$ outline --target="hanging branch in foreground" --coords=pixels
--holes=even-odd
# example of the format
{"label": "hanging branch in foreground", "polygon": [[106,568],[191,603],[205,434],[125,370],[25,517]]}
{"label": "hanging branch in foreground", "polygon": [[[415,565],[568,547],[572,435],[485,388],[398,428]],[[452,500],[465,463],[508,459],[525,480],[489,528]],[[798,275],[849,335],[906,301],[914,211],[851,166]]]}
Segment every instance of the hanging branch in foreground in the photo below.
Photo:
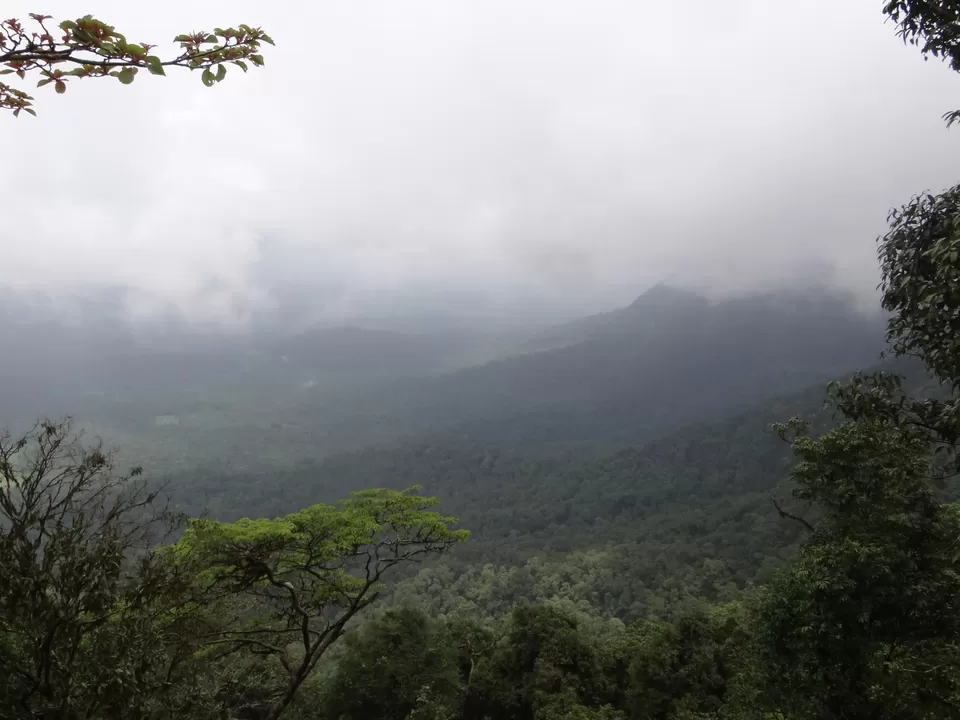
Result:
{"label": "hanging branch in foreground", "polygon": [[[71,79],[112,76],[124,84],[131,84],[141,67],[156,75],[165,75],[165,67],[178,67],[202,71],[201,80],[205,86],[211,86],[225,79],[228,64],[232,63],[246,72],[250,64],[260,67],[265,63],[260,49],[263,42],[273,46],[273,40],[261,29],[242,24],[236,28],[217,28],[212,32],[195,32],[179,35],[173,40],[179,44],[180,54],[166,59],[152,53],[154,45],[131,43],[113,27],[88,15],[76,20],[69,20],[53,25],[51,16],[32,13],[29,27],[14,17],[0,22],[0,75],[15,75],[22,81],[29,76],[39,76],[38,88],[52,83],[57,94],[64,94]],[[31,94],[0,81],[0,109],[11,110],[16,117],[22,111],[36,115]]]}
{"label": "hanging branch in foreground", "polygon": [[783,519],[787,519],[795,521],[803,525],[806,529],[812,533],[816,530],[808,521],[801,517],[793,514],[784,510],[781,503],[775,495],[771,494],[771,500],[780,517]]}

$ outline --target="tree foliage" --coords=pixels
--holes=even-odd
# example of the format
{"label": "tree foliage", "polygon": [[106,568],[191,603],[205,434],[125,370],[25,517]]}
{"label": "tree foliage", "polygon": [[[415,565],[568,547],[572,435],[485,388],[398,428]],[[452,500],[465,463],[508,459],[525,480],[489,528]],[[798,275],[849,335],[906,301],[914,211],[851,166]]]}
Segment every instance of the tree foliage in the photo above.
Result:
{"label": "tree foliage", "polygon": [[270,700],[267,718],[277,717],[287,708],[324,653],[341,637],[348,622],[377,599],[384,574],[395,566],[413,561],[424,555],[442,552],[467,538],[468,532],[448,528],[454,520],[429,510],[437,501],[412,494],[417,488],[406,491],[374,490],[362,491],[337,506],[317,505],[276,520],[244,520],[229,524],[204,519],[191,521],[184,537],[166,551],[197,576],[197,601],[220,607],[221,626],[204,641],[208,648],[221,647],[228,653],[244,653],[276,659],[285,681]]}
{"label": "tree foliage", "polygon": [[923,54],[948,61],[954,70],[960,71],[960,4],[952,0],[888,0],[884,5],[884,13],[898,24],[898,33],[904,41],[920,48]]}
{"label": "tree foliage", "polygon": [[811,536],[802,545],[799,560],[761,590],[758,601],[758,660],[769,707],[797,718],[903,718],[950,717],[960,708],[960,508],[940,501],[930,483],[930,456],[925,440],[877,423],[848,422],[819,438],[800,436],[793,442],[799,461],[794,472],[797,497],[818,507],[822,514]]}
{"label": "tree foliage", "polygon": [[[933,57],[947,61],[953,70],[960,71],[960,3],[955,0],[885,0],[884,13],[898,25],[898,34],[906,43],[919,47],[925,57]],[[944,118],[950,126],[960,119],[960,111],[952,111],[945,114]]]}
{"label": "tree foliage", "polygon": [[0,435],[0,615],[0,705],[18,717],[73,718],[130,717],[207,717],[222,710],[242,710],[275,719],[286,709],[323,654],[342,636],[349,621],[377,599],[385,574],[394,567],[446,549],[467,538],[467,532],[448,528],[452,521],[429,509],[437,501],[407,492],[368,490],[334,506],[316,505],[277,520],[246,520],[231,524],[195,519],[174,545],[160,544],[176,524],[137,470],[117,475],[112,456],[98,444],[85,444],[67,423],[44,422],[23,436]]}
{"label": "tree foliage", "polygon": [[960,185],[935,196],[930,194],[915,197],[905,206],[892,212],[890,216],[890,231],[881,239],[879,253],[882,273],[883,307],[892,313],[888,333],[897,353],[918,356],[940,379],[953,384],[960,378],[960,233]]}
{"label": "tree foliage", "polygon": [[456,646],[440,636],[440,631],[426,614],[416,608],[403,607],[390,610],[366,623],[355,633],[348,636],[331,682],[325,692],[324,711],[327,716],[345,720],[361,720],[374,717],[383,720],[404,720],[414,713],[423,718],[428,706],[435,715],[443,708],[450,712],[459,705],[461,690]]}
{"label": "tree foliage", "polygon": [[[782,435],[795,430],[794,496],[818,510],[816,524],[800,519],[811,531],[795,564],[780,573],[757,597],[757,685],[761,706],[791,718],[927,718],[960,716],[960,507],[943,500],[941,481],[956,471],[956,448],[960,435],[960,312],[960,211],[956,186],[939,195],[921,194],[890,214],[890,231],[878,241],[884,308],[890,312],[887,335],[895,355],[917,357],[937,383],[937,391],[916,397],[903,390],[902,377],[891,373],[858,374],[847,384],[833,383],[829,393],[847,422],[819,437],[806,437],[804,424],[796,419],[778,428]],[[960,6],[952,2],[890,2],[885,9],[899,24],[901,36],[930,55],[948,60],[960,72]]]}
{"label": "tree foliage", "polygon": [[[66,92],[69,82],[74,79],[111,76],[126,85],[133,82],[139,70],[144,69],[155,75],[165,75],[165,68],[178,67],[200,71],[203,84],[209,87],[225,79],[228,64],[232,64],[246,72],[250,64],[261,66],[265,63],[260,50],[263,43],[273,44],[273,40],[261,29],[242,24],[238,27],[180,34],[173,40],[179,44],[179,53],[166,58],[153,53],[155,45],[130,42],[113,27],[89,15],[53,25],[51,16],[32,13],[26,23],[13,17],[0,22],[0,74],[26,80],[28,76],[38,78],[37,88],[52,84],[58,95]],[[0,109],[11,110],[16,117],[22,111],[36,115],[31,94],[0,81]]]}
{"label": "tree foliage", "polygon": [[114,457],[99,442],[85,443],[68,421],[42,422],[20,437],[0,433],[0,615],[0,674],[6,679],[5,700],[18,717],[71,717],[136,716],[141,713],[183,713],[203,704],[202,693],[190,661],[197,631],[208,619],[184,606],[192,580],[151,550],[175,528],[175,520],[136,469],[124,474],[116,472]]}

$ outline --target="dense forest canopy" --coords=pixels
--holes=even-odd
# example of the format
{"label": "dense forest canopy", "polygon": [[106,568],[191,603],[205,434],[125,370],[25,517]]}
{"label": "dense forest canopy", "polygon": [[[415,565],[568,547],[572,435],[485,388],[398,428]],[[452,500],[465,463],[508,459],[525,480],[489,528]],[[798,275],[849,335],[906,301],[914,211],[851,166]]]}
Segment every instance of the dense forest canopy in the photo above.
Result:
{"label": "dense forest canopy", "polygon": [[[356,720],[704,720],[862,720],[960,718],[960,456],[960,187],[918,195],[892,213],[878,249],[889,356],[878,363],[878,327],[830,297],[766,296],[711,304],[694,294],[658,286],[626,308],[524,335],[419,337],[355,329],[285,338],[264,354],[235,345],[226,353],[187,353],[202,401],[170,375],[167,387],[144,387],[169,372],[169,357],[148,368],[127,357],[111,367],[86,357],[87,367],[118,380],[99,406],[155,456],[135,467],[69,419],[39,421],[24,433],[0,432],[0,718],[74,720],[205,718]],[[170,64],[204,69],[207,86],[223,78],[211,65],[245,58],[270,38],[248,27],[217,32],[226,41],[183,35],[184,55],[165,63],[89,17],[63,27],[66,38],[30,37],[15,20],[3,23],[0,63],[61,83],[56,64],[79,65],[76,77],[161,69]],[[960,3],[885,2],[903,40],[959,69]],[[205,433],[189,422],[212,405],[242,421]],[[322,370],[350,387],[304,395],[303,383]],[[30,111],[30,97],[0,84],[0,106]],[[146,433],[142,418],[154,416],[163,435]],[[74,393],[95,376],[79,374]],[[31,368],[28,353],[10,356]]]}

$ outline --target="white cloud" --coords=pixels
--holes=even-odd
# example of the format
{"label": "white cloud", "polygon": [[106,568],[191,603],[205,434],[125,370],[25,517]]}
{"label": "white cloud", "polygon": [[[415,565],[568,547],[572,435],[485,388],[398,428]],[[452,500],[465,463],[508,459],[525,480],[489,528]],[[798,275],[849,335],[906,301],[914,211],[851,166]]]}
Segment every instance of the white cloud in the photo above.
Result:
{"label": "white cloud", "polygon": [[[91,0],[88,10],[136,39],[158,42],[195,27],[245,22],[266,27],[278,43],[267,51],[267,66],[245,76],[233,69],[224,84],[208,90],[187,73],[140,78],[128,89],[112,81],[76,82],[64,97],[38,90],[39,119],[0,117],[5,143],[0,189],[3,205],[1,286],[71,293],[105,285],[140,289],[136,313],[173,303],[193,319],[241,323],[256,309],[293,300],[337,317],[431,298],[486,297],[502,306],[557,302],[585,309],[622,302],[660,277],[728,290],[766,286],[832,270],[835,280],[861,291],[875,286],[874,240],[888,209],[916,191],[953,184],[960,150],[938,116],[960,104],[960,78],[901,44],[873,1],[816,0],[802,5],[745,0],[723,4],[702,0],[655,3],[608,0],[467,1],[379,0],[357,3],[167,2],[160,13],[134,4]],[[51,0],[43,10],[61,18],[76,12],[73,3]]]}

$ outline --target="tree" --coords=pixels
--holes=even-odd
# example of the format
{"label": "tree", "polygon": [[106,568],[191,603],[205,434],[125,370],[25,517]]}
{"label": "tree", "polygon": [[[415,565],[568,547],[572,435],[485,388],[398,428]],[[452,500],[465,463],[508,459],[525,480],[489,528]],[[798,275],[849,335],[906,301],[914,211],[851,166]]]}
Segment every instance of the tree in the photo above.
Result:
{"label": "tree", "polygon": [[[887,0],[884,5],[884,13],[898,25],[897,31],[905,43],[920,47],[922,54],[926,57],[933,57],[947,61],[953,70],[960,71],[960,3],[955,0]],[[945,114],[944,118],[950,126],[960,119],[960,111],[953,111]]]}
{"label": "tree", "polygon": [[266,719],[273,720],[284,712],[326,651],[343,635],[350,620],[378,598],[384,574],[396,566],[448,548],[467,539],[467,531],[449,529],[454,520],[429,510],[438,501],[413,494],[419,487],[404,491],[370,490],[359,492],[337,506],[316,505],[276,520],[244,520],[230,524],[207,520],[191,520],[183,538],[162,552],[197,577],[195,603],[215,609],[223,625],[200,639],[207,655],[212,661],[237,654],[274,659],[280,672],[280,684],[272,690],[264,709]]}
{"label": "tree", "polygon": [[[807,437],[805,424],[796,419],[779,427],[780,434],[798,433],[792,442],[798,462],[792,474],[797,498],[816,507],[821,516],[815,524],[783,512],[812,530],[797,562],[762,591],[757,607],[759,673],[767,707],[795,717],[842,718],[959,717],[960,705],[960,509],[939,496],[940,481],[958,470],[956,450],[960,431],[960,185],[938,195],[922,194],[890,214],[890,231],[879,240],[883,308],[890,312],[887,336],[896,355],[920,359],[938,386],[919,398],[903,390],[901,377],[892,373],[856,374],[848,384],[832,383],[829,395],[847,421],[819,438]],[[920,46],[924,55],[947,60],[954,71],[960,71],[960,3],[907,0],[884,4],[905,42]],[[960,118],[959,111],[945,115],[949,125]]]}
{"label": "tree", "polygon": [[939,470],[949,473],[956,470],[956,450],[960,437],[960,185],[937,195],[926,194],[914,197],[908,204],[890,213],[890,230],[879,241],[879,255],[882,272],[883,308],[891,313],[887,335],[895,354],[920,359],[937,382],[940,388],[925,397],[913,398],[901,390],[901,377],[888,373],[858,374],[847,384],[834,383],[830,391],[841,412],[850,419],[878,422],[927,439],[934,446],[940,459]]}
{"label": "tree", "polygon": [[176,678],[189,682],[190,674],[177,675],[193,630],[191,613],[154,622],[169,611],[171,599],[188,585],[186,578],[169,570],[149,549],[173,527],[172,520],[136,468],[125,474],[116,474],[113,457],[100,443],[84,444],[68,423],[43,421],[18,439],[0,432],[0,606],[0,676],[4,677],[6,701],[22,717],[77,718],[116,716],[158,707],[158,692],[172,710],[183,709],[196,688],[186,686],[178,697]]}
{"label": "tree", "polygon": [[574,709],[582,716],[590,716],[589,710],[601,711],[605,703],[601,661],[598,651],[589,638],[584,635],[575,618],[549,605],[517,607],[512,613],[503,639],[477,667],[466,696],[464,718],[494,717],[504,720],[533,720],[550,718],[575,717]]}
{"label": "tree", "polygon": [[[211,86],[225,79],[228,64],[232,64],[247,72],[248,63],[258,66],[264,65],[261,43],[273,44],[273,40],[261,29],[242,24],[235,28],[217,28],[212,32],[192,32],[175,37],[180,53],[166,59],[152,53],[154,45],[130,42],[113,27],[89,15],[73,20],[65,20],[54,27],[49,15],[31,14],[29,24],[14,18],[0,21],[0,75],[15,74],[22,81],[28,76],[39,77],[38,88],[52,83],[57,94],[64,93],[72,79],[112,76],[124,84],[131,84],[141,68],[155,75],[164,75],[166,67],[178,67],[201,71],[201,80],[205,86]],[[36,116],[31,95],[0,81],[0,109],[11,110],[16,117],[23,111]]]}
{"label": "tree", "polygon": [[246,520],[231,524],[194,519],[176,544],[161,544],[178,525],[137,469],[117,475],[112,457],[99,443],[85,444],[68,422],[43,422],[19,438],[0,433],[0,660],[0,709],[15,708],[15,717],[75,720],[106,717],[214,717],[218,712],[256,711],[269,718],[280,717],[320,658],[344,632],[349,620],[377,599],[383,576],[393,567],[445,549],[468,536],[429,508],[437,501],[405,492],[374,490],[358,493],[338,506],[317,505],[277,520]]}
{"label": "tree", "polygon": [[728,684],[736,669],[736,663],[732,660],[741,630],[737,613],[719,609],[711,614],[694,614],[681,617],[675,624],[659,620],[639,621],[630,627],[618,644],[615,654],[620,675],[626,675],[620,682],[626,696],[623,702],[632,717],[671,720],[680,718],[713,717],[724,703]]}
{"label": "tree", "polygon": [[442,640],[430,619],[421,611],[408,606],[389,610],[368,622],[345,638],[346,643],[331,683],[326,690],[325,715],[334,718],[361,720],[372,717],[381,720],[404,720],[413,712],[429,704],[437,708],[458,708],[460,690],[455,648]]}
{"label": "tree", "polygon": [[[755,622],[765,707],[798,718],[906,718],[957,717],[960,709],[960,507],[940,502],[929,482],[930,458],[926,441],[879,423],[847,422],[817,439],[802,434],[792,441],[799,461],[793,472],[797,499],[816,505],[821,515],[795,563],[760,591]],[[803,432],[804,424],[794,420],[780,429]]]}

